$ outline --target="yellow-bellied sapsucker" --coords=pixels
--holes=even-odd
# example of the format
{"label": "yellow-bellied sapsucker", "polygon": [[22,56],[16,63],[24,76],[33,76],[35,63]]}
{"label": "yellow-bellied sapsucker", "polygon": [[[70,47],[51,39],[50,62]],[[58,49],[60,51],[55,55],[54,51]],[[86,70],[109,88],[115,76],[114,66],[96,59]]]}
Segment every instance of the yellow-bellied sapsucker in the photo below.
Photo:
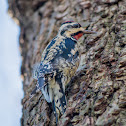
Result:
{"label": "yellow-bellied sapsucker", "polygon": [[90,34],[95,32],[92,31],[84,30],[79,23],[71,21],[64,22],[61,26],[57,35],[47,46],[43,52],[42,55],[41,61],[39,65],[37,65],[34,71],[34,76],[38,81],[38,83],[35,89],[33,90],[32,95],[35,94],[37,89],[40,89],[42,92],[47,102],[52,103],[55,116],[56,116],[56,122],[58,121],[59,115],[64,113],[66,109],[66,103],[65,90],[65,86],[69,83],[71,79],[74,75],[79,65],[79,52],[77,44],[78,40],[81,36],[85,34]]}

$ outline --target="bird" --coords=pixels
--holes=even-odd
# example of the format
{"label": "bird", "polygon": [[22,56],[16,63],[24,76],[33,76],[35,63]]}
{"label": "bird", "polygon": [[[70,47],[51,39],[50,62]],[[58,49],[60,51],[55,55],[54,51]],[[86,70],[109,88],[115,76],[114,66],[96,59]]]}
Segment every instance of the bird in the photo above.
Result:
{"label": "bird", "polygon": [[33,73],[33,78],[37,80],[37,84],[34,90],[32,91],[31,96],[33,96],[36,92],[37,90],[41,90],[41,91],[45,98],[48,103],[52,103],[52,105],[55,117],[56,117],[56,123],[57,123],[61,115],[63,115],[65,113],[67,105],[67,102],[65,94],[65,89],[66,85],[70,82],[71,78],[75,75],[75,73],[77,70],[80,62],[80,58],[79,53],[80,55],[78,44],[78,40],[85,34],[93,34],[96,32],[92,31],[86,30],[77,22],[71,21],[67,21],[63,23],[62,24],[56,36],[51,40],[44,50],[41,57],[41,62],[38,64],[34,66]]}

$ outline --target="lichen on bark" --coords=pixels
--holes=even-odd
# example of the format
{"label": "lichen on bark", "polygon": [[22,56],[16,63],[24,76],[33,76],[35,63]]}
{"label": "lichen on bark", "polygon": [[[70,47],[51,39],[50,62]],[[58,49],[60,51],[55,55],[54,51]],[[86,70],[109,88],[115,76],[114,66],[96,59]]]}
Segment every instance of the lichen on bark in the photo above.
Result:
{"label": "lichen on bark", "polygon": [[126,34],[126,4],[125,0],[57,0],[31,0],[27,1],[23,0],[8,0],[9,6],[8,12],[12,17],[20,26],[21,30],[19,40],[22,59],[21,75],[23,79],[23,83],[24,97],[22,100],[23,109],[22,111],[23,113],[21,121],[21,126],[37,126],[48,125],[52,126],[55,125],[55,119],[54,115],[50,109],[41,92],[38,92],[36,96],[29,100],[29,96],[31,92],[35,86],[35,82],[32,77],[32,67],[36,62],[40,62],[42,53],[45,47],[48,43],[57,33],[58,29],[63,22],[67,20],[73,20],[79,22],[83,27],[97,31],[97,35],[86,35],[82,38],[80,40],[81,61],[79,69],[74,76],[66,90],[67,102],[68,100],[66,113],[60,118],[59,124],[62,126],[68,125],[81,126],[95,126],[126,126]]}

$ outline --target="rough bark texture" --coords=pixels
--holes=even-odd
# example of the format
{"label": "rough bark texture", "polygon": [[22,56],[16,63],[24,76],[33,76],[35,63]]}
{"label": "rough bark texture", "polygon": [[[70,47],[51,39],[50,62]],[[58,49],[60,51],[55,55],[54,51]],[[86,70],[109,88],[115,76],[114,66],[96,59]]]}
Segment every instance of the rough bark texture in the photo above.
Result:
{"label": "rough bark texture", "polygon": [[80,41],[81,61],[79,70],[73,78],[69,85],[66,89],[67,103],[67,109],[65,114],[61,117],[59,122],[60,126],[67,126],[71,125],[76,126],[95,126],[126,126],[126,1],[124,0],[8,0],[9,6],[8,10],[11,15],[19,24],[21,29],[19,41],[20,43],[20,49],[22,57],[22,64],[21,71],[23,82],[24,97],[22,101],[23,109],[23,113],[21,121],[22,126],[55,126],[55,119],[54,115],[46,102],[40,92],[34,97],[29,101],[29,96],[31,92],[35,86],[36,81],[32,77],[32,67],[36,62],[40,62],[42,53],[45,47],[52,38],[56,35],[61,23],[67,20],[73,20],[79,22],[82,26],[93,30],[99,32],[95,35],[85,35]]}

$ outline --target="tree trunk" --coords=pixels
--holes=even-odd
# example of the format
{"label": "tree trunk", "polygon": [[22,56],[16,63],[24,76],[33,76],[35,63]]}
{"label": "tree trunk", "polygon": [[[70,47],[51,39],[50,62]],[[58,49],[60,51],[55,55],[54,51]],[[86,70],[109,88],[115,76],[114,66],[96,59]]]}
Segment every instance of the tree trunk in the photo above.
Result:
{"label": "tree trunk", "polygon": [[97,34],[93,35],[86,35],[79,40],[80,45],[81,59],[79,70],[78,70],[66,89],[67,105],[67,109],[64,115],[60,118],[59,123],[60,126],[126,126],[126,1],[124,0],[8,0],[9,6],[8,12],[19,25],[21,30],[19,40],[22,59],[21,75],[23,80],[24,97],[22,101],[23,108],[22,112],[23,112],[21,123],[22,126],[55,126],[55,118],[53,112],[41,93],[42,92],[38,92],[32,99],[29,99],[29,95],[36,85],[36,81],[32,77],[32,70],[33,64],[41,61],[41,55],[43,51],[46,46],[57,33],[60,26],[64,21],[73,20],[78,22],[84,27],[91,30],[97,31]]}

